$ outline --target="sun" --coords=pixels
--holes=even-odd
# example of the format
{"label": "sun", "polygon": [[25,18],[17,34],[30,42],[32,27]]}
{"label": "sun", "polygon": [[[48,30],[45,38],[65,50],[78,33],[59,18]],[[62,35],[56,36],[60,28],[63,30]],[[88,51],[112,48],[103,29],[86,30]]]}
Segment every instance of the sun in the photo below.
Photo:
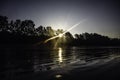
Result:
{"label": "sun", "polygon": [[60,34],[57,36],[61,38],[63,35],[64,34]]}

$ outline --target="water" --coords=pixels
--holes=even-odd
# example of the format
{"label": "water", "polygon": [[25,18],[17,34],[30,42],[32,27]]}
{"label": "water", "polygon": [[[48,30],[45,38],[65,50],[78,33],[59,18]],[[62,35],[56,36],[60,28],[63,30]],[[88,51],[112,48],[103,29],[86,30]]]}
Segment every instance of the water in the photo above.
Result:
{"label": "water", "polygon": [[43,49],[39,48],[35,49],[29,48],[23,48],[19,49],[9,48],[1,49],[0,57],[1,59],[1,63],[0,76],[2,80],[18,80],[16,79],[24,75],[25,76],[33,74],[40,73],[40,74],[48,72],[51,74],[56,75],[56,78],[59,78],[63,76],[60,74],[66,74],[73,70],[77,69],[86,70],[90,68],[102,66],[101,65],[109,64],[112,60],[114,63],[114,59],[119,59],[120,55],[120,47],[68,47],[64,48],[60,47],[59,48],[53,49]]}

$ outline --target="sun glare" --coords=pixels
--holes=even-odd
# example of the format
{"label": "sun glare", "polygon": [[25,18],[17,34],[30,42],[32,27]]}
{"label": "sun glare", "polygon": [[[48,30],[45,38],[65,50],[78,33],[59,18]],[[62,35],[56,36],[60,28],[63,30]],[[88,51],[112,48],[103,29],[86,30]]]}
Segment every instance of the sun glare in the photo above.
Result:
{"label": "sun glare", "polygon": [[60,63],[63,62],[62,52],[62,48],[58,48],[58,59]]}
{"label": "sun glare", "polygon": [[63,35],[64,34],[61,34],[57,35],[61,38]]}
{"label": "sun glare", "polygon": [[76,24],[71,27],[64,32],[60,34],[47,39],[47,40],[44,41],[44,43],[47,43],[49,41],[59,37],[59,38],[63,37],[64,34],[76,27],[85,21],[87,20],[85,19]]}

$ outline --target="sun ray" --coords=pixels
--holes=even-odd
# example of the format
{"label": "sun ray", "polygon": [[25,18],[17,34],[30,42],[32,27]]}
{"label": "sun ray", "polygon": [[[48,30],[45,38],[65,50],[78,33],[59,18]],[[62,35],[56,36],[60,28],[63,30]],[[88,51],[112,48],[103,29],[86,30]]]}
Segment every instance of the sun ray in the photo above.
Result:
{"label": "sun ray", "polygon": [[66,33],[79,25],[85,21],[87,20],[85,19],[83,20],[78,23],[74,25],[64,32],[58,35],[52,37],[44,41],[44,43],[48,43],[47,42],[56,38],[61,37]]}
{"label": "sun ray", "polygon": [[[45,40],[43,43],[47,43],[49,41],[57,38],[61,38],[64,34],[76,27],[82,23],[86,21],[86,19],[83,19],[83,20],[76,24],[71,27],[62,33],[58,35],[52,37]],[[37,45],[38,45],[42,42],[38,42]]]}

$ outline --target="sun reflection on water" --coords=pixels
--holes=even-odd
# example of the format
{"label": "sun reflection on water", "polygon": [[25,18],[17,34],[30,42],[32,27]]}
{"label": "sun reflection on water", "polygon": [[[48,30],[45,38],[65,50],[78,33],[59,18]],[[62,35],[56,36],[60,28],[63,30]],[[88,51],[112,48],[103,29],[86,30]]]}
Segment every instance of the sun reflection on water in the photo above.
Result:
{"label": "sun reflection on water", "polygon": [[62,53],[62,51],[63,53],[62,48],[58,48],[58,60],[60,63],[63,62],[63,58]]}

